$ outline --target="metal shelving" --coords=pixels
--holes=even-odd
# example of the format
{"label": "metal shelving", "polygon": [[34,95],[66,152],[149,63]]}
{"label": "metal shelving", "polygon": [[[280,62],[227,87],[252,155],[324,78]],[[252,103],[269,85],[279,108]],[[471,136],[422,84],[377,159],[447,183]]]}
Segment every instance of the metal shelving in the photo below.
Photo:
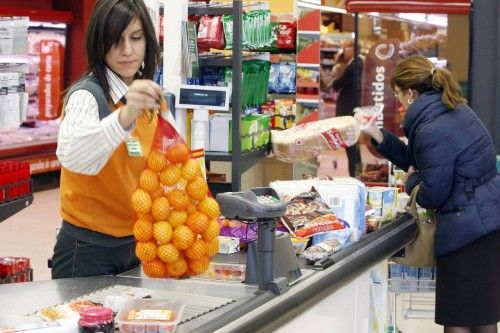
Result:
{"label": "metal shelving", "polygon": [[205,161],[222,161],[231,162],[231,183],[208,183],[213,194],[228,191],[241,191],[241,174],[257,163],[260,160],[265,157],[270,148],[266,147],[246,153],[242,153],[241,149],[240,126],[240,121],[242,114],[241,98],[242,96],[242,65],[243,57],[242,48],[243,30],[242,23],[243,4],[241,0],[235,0],[230,4],[196,4],[190,3],[188,9],[188,15],[233,15],[233,48],[231,56],[207,57],[209,58],[202,57],[200,61],[209,61],[211,65],[222,65],[232,66],[233,73],[232,82],[232,96],[231,100],[232,110],[232,152],[227,153],[207,152],[205,156]]}
{"label": "metal shelving", "polygon": [[0,223],[25,208],[29,206],[33,201],[33,194],[28,195],[28,196],[10,201],[3,203],[0,204]]}

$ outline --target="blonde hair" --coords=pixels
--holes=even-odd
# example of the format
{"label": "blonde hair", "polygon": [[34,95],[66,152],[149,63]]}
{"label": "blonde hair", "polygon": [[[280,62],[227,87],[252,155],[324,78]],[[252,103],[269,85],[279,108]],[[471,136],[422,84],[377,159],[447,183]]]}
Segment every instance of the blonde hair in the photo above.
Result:
{"label": "blonde hair", "polygon": [[451,73],[447,69],[441,68],[436,68],[430,60],[423,56],[417,55],[407,57],[400,62],[392,74],[390,82],[393,91],[397,85],[401,90],[413,89],[421,94],[430,91],[438,91],[442,92],[442,101],[448,108],[452,109],[461,104],[466,103],[466,99],[462,95],[458,83]]}

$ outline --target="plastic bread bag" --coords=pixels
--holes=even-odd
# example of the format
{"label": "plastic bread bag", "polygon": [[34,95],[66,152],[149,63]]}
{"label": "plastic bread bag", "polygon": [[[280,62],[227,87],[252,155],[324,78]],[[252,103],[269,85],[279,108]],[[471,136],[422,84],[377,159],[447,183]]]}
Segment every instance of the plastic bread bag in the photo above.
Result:
{"label": "plastic bread bag", "polygon": [[[133,227],[133,231],[136,242],[136,254],[142,263],[145,274],[150,277],[160,278],[167,277],[178,277],[201,274],[208,269],[210,259],[218,252],[218,237],[220,229],[217,219],[221,213],[216,200],[210,197],[204,171],[204,162],[197,158],[203,155],[203,151],[190,151],[178,133],[170,122],[158,116],[155,137],[144,168],[139,178],[138,186],[131,196],[131,204],[136,214],[136,221]],[[162,112],[168,110],[164,99],[161,103]]]}
{"label": "plastic bread bag", "polygon": [[343,229],[335,231],[326,233],[329,237],[327,239],[321,242],[315,244],[311,246],[301,253],[301,257],[305,258],[309,261],[316,261],[322,259],[339,251],[351,243],[349,241],[352,230],[350,229]]}
{"label": "plastic bread bag", "polygon": [[362,129],[366,128],[376,121],[382,114],[384,105],[378,102],[377,104],[369,106],[355,107],[353,111],[355,115],[355,119],[357,120],[360,125]]}
{"label": "plastic bread bag", "polygon": [[360,124],[351,116],[341,116],[320,120],[298,125],[286,130],[281,131],[275,130],[271,131],[271,136],[272,148],[274,157],[282,161],[292,163],[313,158],[325,151],[332,150],[336,150],[354,145],[358,140],[360,132]]}

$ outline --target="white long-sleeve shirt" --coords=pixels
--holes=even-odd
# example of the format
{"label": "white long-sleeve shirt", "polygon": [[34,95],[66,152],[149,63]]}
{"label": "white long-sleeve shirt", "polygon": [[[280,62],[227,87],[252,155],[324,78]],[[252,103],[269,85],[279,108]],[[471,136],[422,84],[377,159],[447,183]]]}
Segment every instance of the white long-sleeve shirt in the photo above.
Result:
{"label": "white long-sleeve shirt", "polygon": [[[119,112],[114,112],[100,120],[97,102],[94,96],[87,90],[75,90],[70,96],[65,106],[64,117],[60,127],[56,154],[62,166],[73,172],[90,175],[96,175],[105,166],[115,149],[127,138],[133,127],[127,130],[123,129],[118,120]],[[110,89],[110,95],[114,104],[118,103],[128,91],[128,86],[113,72],[106,67],[106,75]]]}

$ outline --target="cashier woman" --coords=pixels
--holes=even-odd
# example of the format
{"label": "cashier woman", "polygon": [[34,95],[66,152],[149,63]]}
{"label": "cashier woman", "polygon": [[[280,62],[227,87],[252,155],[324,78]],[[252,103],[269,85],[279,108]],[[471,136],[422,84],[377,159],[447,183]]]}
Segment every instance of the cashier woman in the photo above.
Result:
{"label": "cashier woman", "polygon": [[[152,79],[160,58],[160,50],[153,25],[143,1],[131,0],[98,0],[91,15],[84,40],[85,55],[88,62],[87,73],[69,89],[65,96],[62,121],[58,139],[57,155],[62,165],[60,188],[62,227],[57,237],[52,260],[52,278],[61,278],[117,274],[137,267],[139,262],[135,255],[135,245],[132,233],[134,214],[130,206],[129,199],[136,185],[152,143],[157,121],[156,116],[152,120],[143,114],[144,109],[158,109],[162,90]],[[128,152],[129,145],[141,145],[142,155],[134,158]]]}

